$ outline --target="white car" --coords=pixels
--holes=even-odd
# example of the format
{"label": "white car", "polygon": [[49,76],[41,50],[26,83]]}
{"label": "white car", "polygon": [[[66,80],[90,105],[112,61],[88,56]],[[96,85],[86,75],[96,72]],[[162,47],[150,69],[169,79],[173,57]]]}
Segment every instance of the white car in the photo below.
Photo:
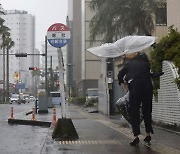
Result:
{"label": "white car", "polygon": [[34,96],[29,96],[29,100],[30,102],[34,102],[36,100]]}
{"label": "white car", "polygon": [[20,98],[19,94],[12,94],[10,98],[10,104],[15,103],[20,103]]}
{"label": "white car", "polygon": [[25,102],[25,103],[29,103],[30,101],[30,100],[29,96],[30,98],[29,94],[25,94],[23,95]]}

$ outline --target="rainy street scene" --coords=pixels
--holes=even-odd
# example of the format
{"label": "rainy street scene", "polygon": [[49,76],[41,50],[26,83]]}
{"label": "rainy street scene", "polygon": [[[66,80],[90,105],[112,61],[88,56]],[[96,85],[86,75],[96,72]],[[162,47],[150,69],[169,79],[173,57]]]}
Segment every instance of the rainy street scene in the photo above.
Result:
{"label": "rainy street scene", "polygon": [[39,0],[0,0],[0,137],[1,141],[0,148],[0,154],[120,154],[180,154],[180,102],[180,5],[180,1],[176,0],[72,0],[53,0],[49,1]]}

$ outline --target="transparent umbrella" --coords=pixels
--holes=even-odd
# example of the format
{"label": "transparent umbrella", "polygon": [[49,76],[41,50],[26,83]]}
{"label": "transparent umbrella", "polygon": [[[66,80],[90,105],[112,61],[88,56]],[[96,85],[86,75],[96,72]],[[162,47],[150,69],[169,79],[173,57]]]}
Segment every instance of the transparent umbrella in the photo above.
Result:
{"label": "transparent umbrella", "polygon": [[112,43],[105,43],[107,44],[103,44],[100,46],[94,47],[87,49],[88,51],[95,55],[99,57],[104,57],[109,58],[118,57],[116,56],[121,55],[121,53],[118,48],[117,46]]}
{"label": "transparent umbrella", "polygon": [[156,37],[150,36],[127,36],[125,37],[120,39],[113,43],[107,43],[100,46],[95,47],[87,49],[88,51],[97,56],[102,57],[112,58],[121,56],[125,54],[139,51],[143,50],[149,47],[153,44],[155,43]]}
{"label": "transparent umbrella", "polygon": [[121,55],[134,52],[140,51],[145,49],[149,47],[153,44],[155,43],[156,38],[152,36],[128,36],[126,37],[125,37],[116,41],[115,43],[114,41],[114,44],[118,49],[121,53]]}

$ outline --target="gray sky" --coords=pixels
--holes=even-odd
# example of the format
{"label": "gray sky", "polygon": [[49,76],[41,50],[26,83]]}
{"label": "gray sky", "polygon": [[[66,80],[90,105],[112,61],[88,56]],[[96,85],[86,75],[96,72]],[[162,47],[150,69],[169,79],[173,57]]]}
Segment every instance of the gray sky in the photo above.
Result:
{"label": "gray sky", "polygon": [[44,41],[44,38],[47,32],[47,30],[52,24],[57,23],[62,23],[66,25],[67,8],[68,0],[0,0],[0,3],[5,10],[11,10],[13,9],[29,11],[27,12],[35,16],[36,24],[36,42],[35,40],[36,48],[38,48],[40,51],[41,49],[41,43],[45,42]]}

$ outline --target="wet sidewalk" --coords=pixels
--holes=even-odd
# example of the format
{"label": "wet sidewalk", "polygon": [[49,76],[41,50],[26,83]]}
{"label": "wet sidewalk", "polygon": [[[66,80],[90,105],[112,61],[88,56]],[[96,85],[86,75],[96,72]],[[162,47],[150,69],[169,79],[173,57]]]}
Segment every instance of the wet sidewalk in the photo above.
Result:
{"label": "wet sidewalk", "polygon": [[[71,104],[70,106],[67,106],[66,113],[66,118],[71,118],[74,125],[79,136],[79,140],[74,140],[56,141],[52,139],[53,126],[51,126],[48,131],[40,153],[43,154],[58,154],[62,153],[73,154],[108,154],[112,153],[113,154],[117,154],[121,153],[124,154],[161,154],[159,153],[166,154],[180,154],[180,149],[179,145],[180,141],[180,134],[155,127],[154,128],[155,133],[152,137],[152,144],[150,148],[143,145],[144,133],[144,129],[142,125],[142,135],[140,135],[140,143],[138,147],[131,147],[129,144],[133,138],[130,127],[126,121],[118,115],[108,117],[97,112],[91,108],[85,108],[85,109],[81,106],[75,106]],[[53,109],[49,108],[47,114],[36,114],[36,120],[44,121],[48,122],[52,122],[53,116]],[[15,116],[18,118],[31,119],[31,114],[26,116],[27,111]],[[57,119],[61,117],[61,107],[56,105],[56,111]]]}

